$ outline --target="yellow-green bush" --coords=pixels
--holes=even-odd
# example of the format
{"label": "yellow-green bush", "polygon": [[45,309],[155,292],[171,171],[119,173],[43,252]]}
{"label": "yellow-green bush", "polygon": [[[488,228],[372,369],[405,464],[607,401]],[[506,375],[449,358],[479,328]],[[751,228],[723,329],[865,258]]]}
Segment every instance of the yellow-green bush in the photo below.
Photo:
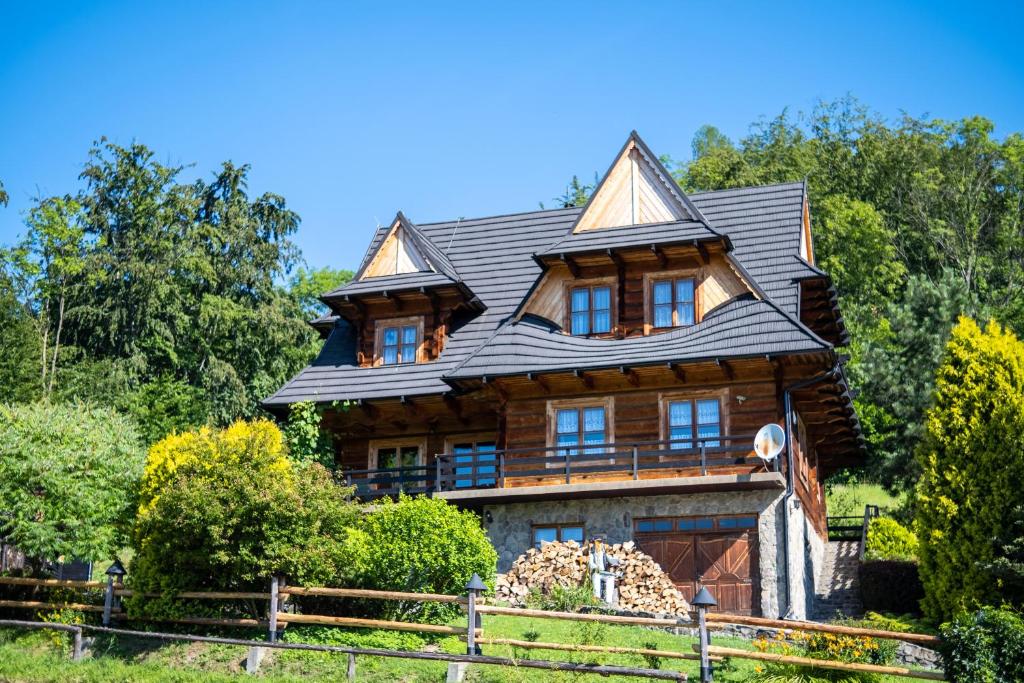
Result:
{"label": "yellow-green bush", "polygon": [[922,604],[925,614],[937,622],[947,620],[962,609],[971,609],[986,603],[998,602],[994,581],[981,567],[993,560],[996,540],[1009,526],[1024,471],[1024,346],[1012,333],[991,322],[983,332],[974,321],[962,318],[953,331],[937,373],[933,407],[927,413],[924,440],[916,456],[922,472],[916,491],[920,573],[926,594]]}
{"label": "yellow-green bush", "polygon": [[870,523],[868,528],[865,555],[866,559],[873,560],[916,560],[918,551],[918,540],[915,534],[894,519],[883,517],[875,517]]}
{"label": "yellow-green bush", "polygon": [[182,590],[265,590],[271,574],[286,574],[292,584],[321,585],[344,579],[353,564],[345,560],[345,538],[360,514],[355,504],[346,501],[346,490],[336,485],[327,469],[315,463],[293,465],[284,455],[281,432],[270,421],[238,422],[225,430],[203,429],[193,433],[171,436],[152,447],[146,471],[144,496],[133,531],[134,555],[128,579],[134,589],[165,594],[161,599],[131,598],[129,608],[137,612],[169,614],[180,608],[197,615],[196,609],[230,609],[231,605],[183,605],[169,597]]}

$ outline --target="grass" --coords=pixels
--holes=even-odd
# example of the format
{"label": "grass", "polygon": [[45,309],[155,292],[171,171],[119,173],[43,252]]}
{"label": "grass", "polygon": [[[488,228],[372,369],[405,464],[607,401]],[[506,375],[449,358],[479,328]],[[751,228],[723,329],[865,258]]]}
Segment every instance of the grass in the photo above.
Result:
{"label": "grass", "polygon": [[[259,680],[268,683],[281,683],[312,679],[345,680],[346,657],[333,654],[270,650],[257,677],[244,674],[245,647],[195,643],[168,643],[150,639],[118,637],[98,637],[88,657],[80,663],[69,662],[67,639],[49,633],[0,630],[0,681],[71,683],[102,681],[126,681],[132,683]],[[484,619],[485,637],[550,642],[595,644],[689,652],[697,639],[643,628],[505,616],[489,616]],[[295,626],[285,634],[288,641],[421,650],[424,646],[452,653],[465,652],[465,644],[452,636],[430,641],[406,634]],[[447,663],[360,656],[357,660],[357,680],[372,683],[398,682],[402,683],[439,682],[445,679]],[[477,683],[608,681],[620,682],[641,680],[627,677],[603,677],[511,667],[479,666],[473,667],[467,680]],[[523,649],[506,646],[483,646],[484,654],[522,659],[531,658],[649,667],[652,663],[639,656]],[[736,660],[716,667],[716,681],[749,681],[756,662]],[[697,681],[697,662],[663,659],[658,664],[661,669],[685,671]],[[715,645],[752,649],[750,641],[713,635]],[[251,631],[240,637],[259,637]],[[906,680],[886,677],[882,681]]]}
{"label": "grass", "polygon": [[865,505],[877,505],[883,511],[893,511],[900,507],[903,501],[902,497],[893,496],[880,485],[872,483],[858,483],[856,484],[842,484],[830,485],[826,487],[826,502],[829,516],[863,516]]}

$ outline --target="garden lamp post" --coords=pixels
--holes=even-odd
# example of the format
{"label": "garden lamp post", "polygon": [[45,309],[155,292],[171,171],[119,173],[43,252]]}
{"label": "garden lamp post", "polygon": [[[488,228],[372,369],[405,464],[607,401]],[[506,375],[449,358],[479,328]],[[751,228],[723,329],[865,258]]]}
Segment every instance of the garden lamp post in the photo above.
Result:
{"label": "garden lamp post", "polygon": [[713,678],[708,648],[710,644],[706,621],[706,610],[717,605],[717,601],[703,585],[691,602],[691,606],[696,607],[698,612],[698,623],[700,646],[700,683],[710,683]]}
{"label": "garden lamp post", "polygon": [[476,611],[476,602],[482,591],[486,590],[486,586],[478,574],[474,573],[466,587],[468,594],[467,617],[467,654],[481,654],[480,648],[475,642],[476,631],[480,624],[480,616]]}
{"label": "garden lamp post", "polygon": [[110,626],[111,615],[114,603],[115,580],[118,587],[122,585],[124,577],[127,573],[125,569],[119,560],[115,559],[109,568],[105,572],[108,577],[104,603],[102,622],[104,626]]}

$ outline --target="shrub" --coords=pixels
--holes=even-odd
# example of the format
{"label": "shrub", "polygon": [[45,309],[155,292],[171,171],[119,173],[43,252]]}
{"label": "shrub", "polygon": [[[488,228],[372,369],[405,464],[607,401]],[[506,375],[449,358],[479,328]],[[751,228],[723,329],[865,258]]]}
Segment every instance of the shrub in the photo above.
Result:
{"label": "shrub", "polygon": [[137,432],[130,420],[110,410],[81,405],[36,403],[16,406],[0,406],[0,511],[0,534],[29,556],[52,559],[62,556],[90,560],[109,559],[123,545],[144,457]]}
{"label": "shrub", "polygon": [[[845,662],[884,665],[892,662],[896,653],[897,645],[869,637],[849,636],[827,633],[813,633],[793,632],[789,641],[784,633],[778,632],[774,639],[762,638],[754,641],[755,649],[762,652],[801,656],[809,658]],[[838,683],[873,683],[882,679],[878,675],[810,667],[799,665],[772,663],[758,670],[752,679],[761,683]]]}
{"label": "shrub", "polygon": [[[467,583],[475,572],[490,583],[496,571],[497,556],[475,514],[462,511],[442,500],[423,497],[410,498],[402,495],[398,502],[385,501],[363,519],[348,539],[348,556],[353,565],[358,586],[370,589],[451,594],[463,594]],[[367,611],[393,619],[446,620],[460,613],[458,605],[448,604],[374,601],[373,605],[364,606]]]}
{"label": "shrub", "polygon": [[994,579],[977,568],[991,562],[996,555],[996,539],[1004,537],[1012,522],[1012,508],[1019,499],[1019,482],[1024,479],[1024,450],[1019,447],[1024,434],[1024,345],[1011,333],[992,322],[984,332],[970,319],[962,319],[954,329],[937,373],[933,408],[927,414],[924,439],[917,455],[922,472],[917,488],[917,520],[920,542],[920,573],[926,593],[922,606],[926,615],[936,621],[948,620],[953,614],[993,600]]}
{"label": "shrub", "polygon": [[951,622],[942,627],[942,652],[946,675],[951,681],[968,681],[980,683],[1015,683],[1024,680],[1024,622],[1019,614],[1007,608],[983,608],[977,612],[960,614]]}
{"label": "shrub", "polygon": [[[284,457],[280,431],[270,422],[260,421],[252,423],[240,422],[221,432],[205,429],[195,433],[170,437],[152,447],[143,486],[145,497],[139,511],[133,537],[135,553],[128,579],[134,588],[169,595],[185,589],[264,590],[271,574],[285,574],[293,584],[322,585],[345,575],[350,565],[343,552],[347,528],[356,523],[359,512],[322,466],[315,464],[293,465]],[[172,609],[171,600],[151,601],[133,598],[133,609]]]}
{"label": "shrub", "polygon": [[565,586],[558,584],[552,586],[550,592],[545,593],[538,588],[532,588],[526,598],[527,607],[549,611],[574,612],[585,606],[590,606],[598,604],[598,600],[594,597],[592,587],[587,583],[576,586]]}
{"label": "shrub", "polygon": [[868,528],[865,557],[869,559],[894,560],[910,560],[917,561],[918,541],[915,534],[894,519],[883,517],[877,517],[871,520]]}
{"label": "shrub", "polygon": [[859,577],[861,597],[864,608],[871,611],[902,613],[920,613],[920,602],[924,596],[924,591],[918,572],[918,566],[916,562],[898,560],[873,560],[864,562],[860,565]]}

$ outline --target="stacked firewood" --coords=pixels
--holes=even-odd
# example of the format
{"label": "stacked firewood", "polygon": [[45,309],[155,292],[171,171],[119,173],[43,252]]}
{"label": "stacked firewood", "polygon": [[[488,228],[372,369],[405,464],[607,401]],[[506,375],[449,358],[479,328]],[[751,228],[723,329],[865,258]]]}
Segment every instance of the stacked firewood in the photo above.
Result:
{"label": "stacked firewood", "polygon": [[[498,576],[496,586],[497,599],[515,606],[523,606],[532,588],[548,595],[555,586],[574,587],[590,584],[588,558],[592,545],[588,543],[581,545],[573,541],[544,543],[541,549],[532,548],[516,560],[508,573]],[[627,611],[663,614],[688,614],[689,606],[669,577],[650,556],[640,551],[633,542],[605,546],[607,554],[619,560],[619,565],[613,569],[617,573],[618,602],[616,607]]]}

